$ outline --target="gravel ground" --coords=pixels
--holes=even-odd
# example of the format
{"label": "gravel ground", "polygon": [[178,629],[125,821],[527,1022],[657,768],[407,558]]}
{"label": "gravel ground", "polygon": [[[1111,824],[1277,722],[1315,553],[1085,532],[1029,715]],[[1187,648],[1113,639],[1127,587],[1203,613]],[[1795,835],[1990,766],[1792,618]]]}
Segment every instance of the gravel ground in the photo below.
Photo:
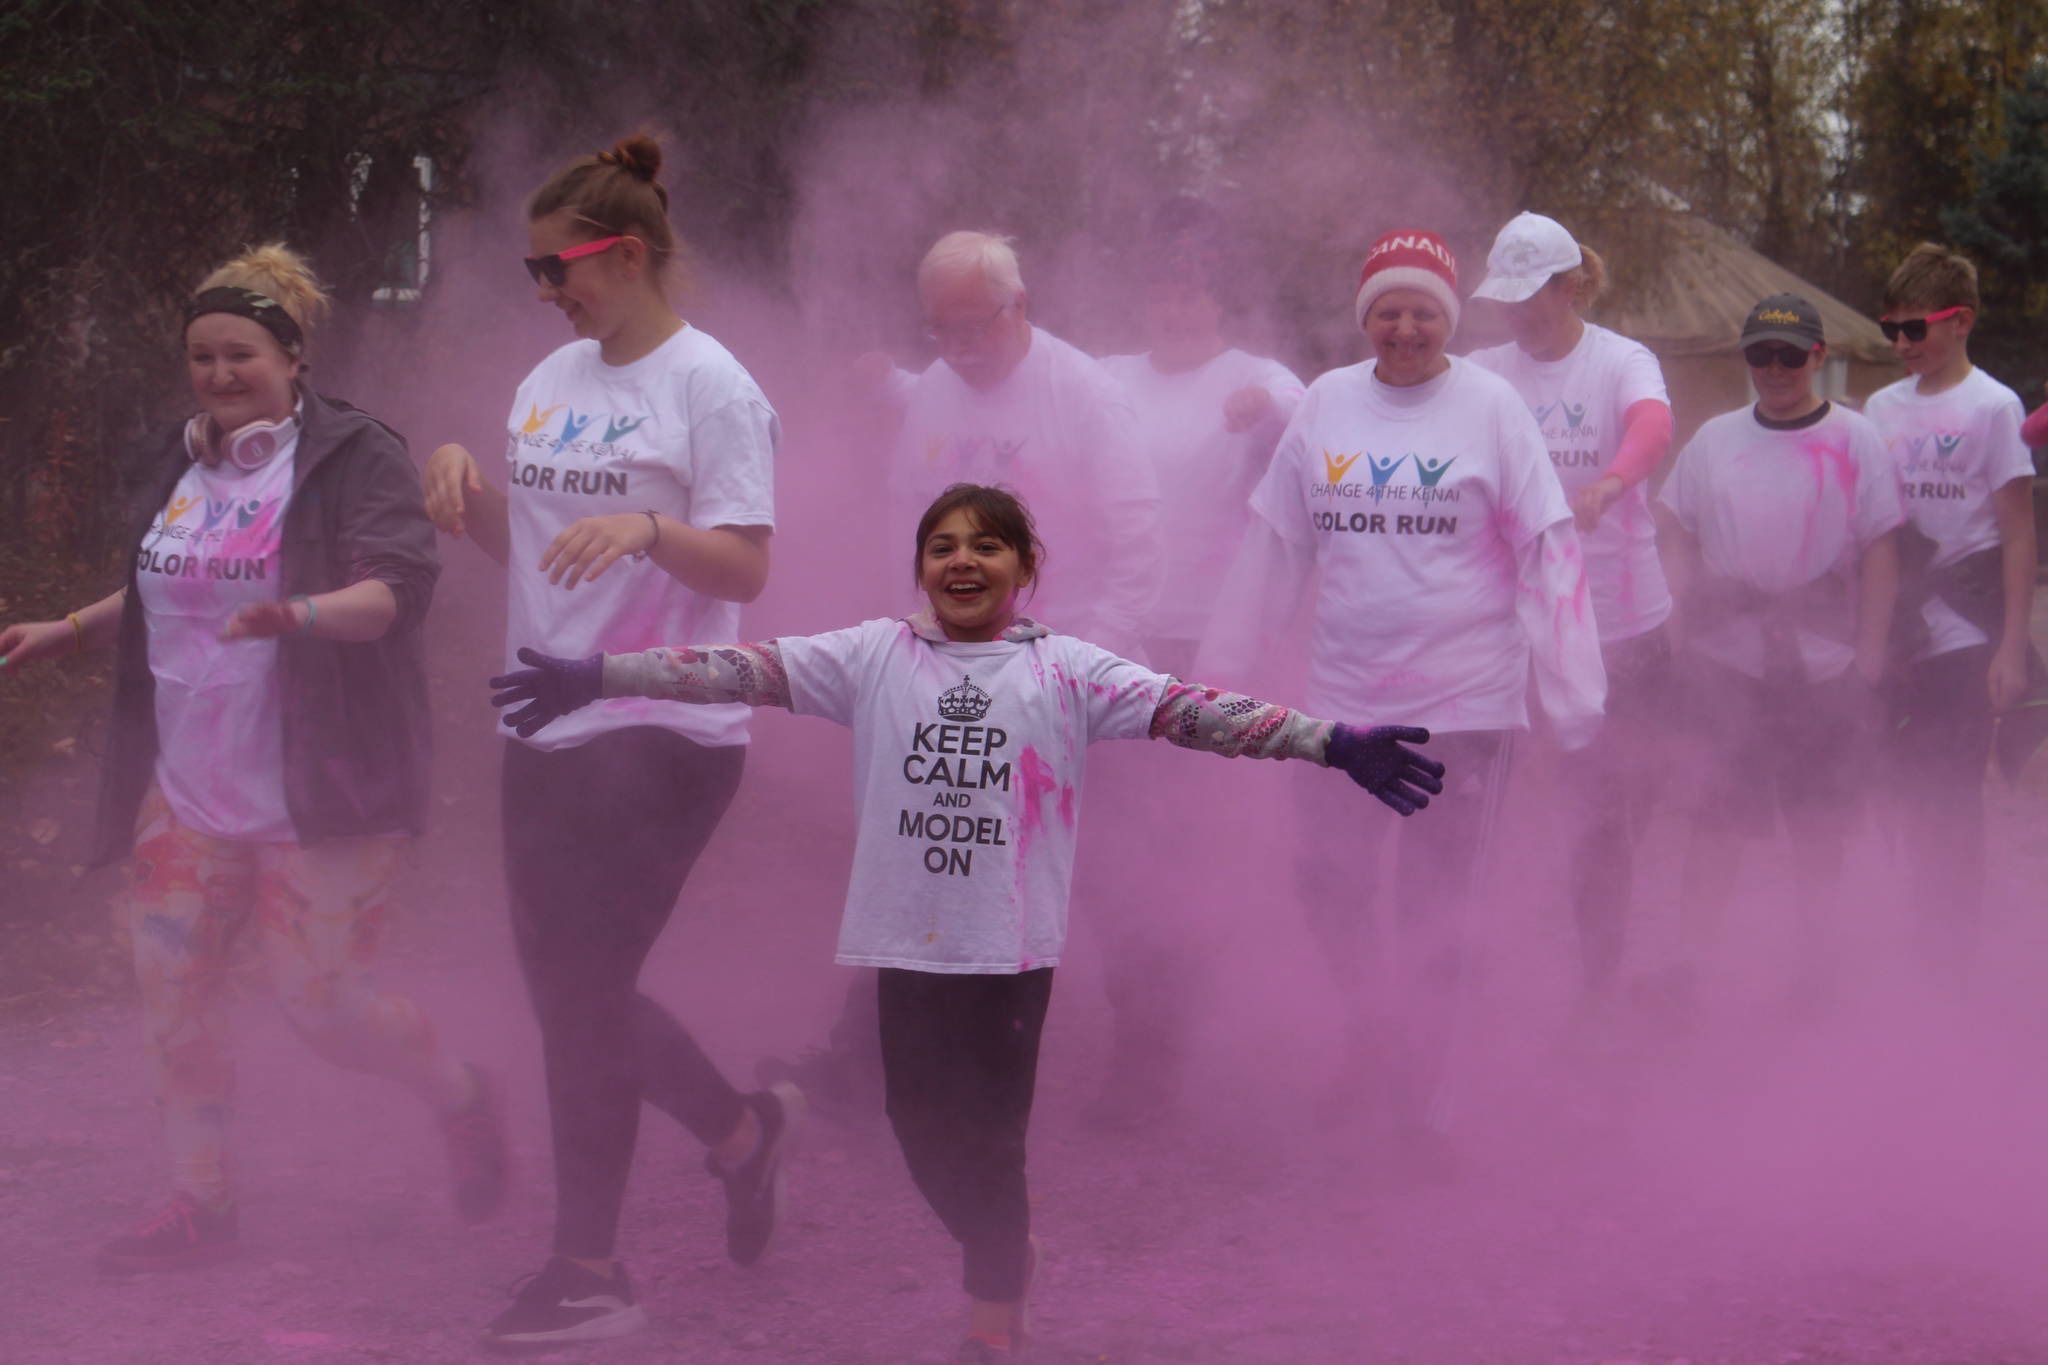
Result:
{"label": "gravel ground", "polygon": [[[1994,1365],[2048,1361],[2048,1193],[2038,980],[2047,955],[2034,903],[2009,895],[1995,925],[1994,967],[1967,1007],[1897,985],[1875,953],[1848,995],[1819,1023],[1779,1020],[1766,989],[1731,988],[1697,1033],[1664,1028],[1651,972],[1629,1011],[1590,1033],[1569,1028],[1556,923],[1497,912],[1472,1035],[1489,1042],[1469,1064],[1457,1121],[1465,1173],[1441,1186],[1404,1178],[1368,1132],[1322,1137],[1308,1121],[1335,1007],[1299,930],[1221,935],[1240,967],[1214,991],[1181,1121],[1142,1135],[1103,1136],[1081,1121],[1103,1069],[1099,986],[1079,956],[1062,980],[1047,1043],[1033,1151],[1036,1216],[1049,1250],[1037,1298],[1044,1361],[1394,1363],[1421,1365]],[[448,1210],[433,1127],[400,1093],[315,1062],[284,1032],[252,974],[243,983],[243,1257],[202,1271],[114,1281],[89,1269],[93,1245],[148,1207],[162,1186],[130,1005],[60,1005],[14,1017],[0,1032],[0,1271],[9,1291],[0,1355],[6,1362],[462,1361],[517,1275],[538,1267],[551,1211],[534,1036],[513,977],[479,833],[473,848],[452,835],[418,871],[419,928],[395,956],[393,975],[435,1008],[453,1045],[505,1076],[521,1173],[507,1214],[484,1229],[463,1229]],[[791,1215],[776,1251],[752,1271],[723,1260],[717,1198],[686,1135],[649,1115],[621,1245],[655,1325],[646,1335],[579,1354],[612,1362],[936,1362],[956,1331],[955,1259],[873,1114],[819,1112],[792,1169]],[[807,798],[767,774],[742,799],[648,975],[735,1072],[822,1033],[842,980],[826,961],[844,846],[815,845],[776,881],[789,913],[771,923],[738,907]],[[2039,827],[2042,793],[2002,792],[1995,815],[2008,848]],[[2007,866],[2013,885],[2040,885],[2038,851]],[[1647,913],[1636,951],[1653,965],[1664,930]]]}
{"label": "gravel ground", "polygon": [[[1678,1029],[1660,981],[1672,953],[1670,821],[1654,828],[1642,867],[1628,1004],[1589,1027],[1572,1024],[1570,921],[1554,898],[1557,806],[1531,758],[1485,916],[1453,1121],[1464,1168],[1449,1184],[1411,1179],[1369,1131],[1323,1134],[1309,1119],[1331,1066],[1338,1000],[1279,878],[1239,851],[1284,837],[1293,805],[1270,769],[1174,793],[1184,822],[1227,811],[1216,837],[1177,838],[1158,861],[1162,901],[1220,966],[1200,983],[1186,1096],[1174,1124],[1107,1136],[1082,1121],[1106,1068],[1094,907],[1080,905],[1047,1036],[1033,1139],[1034,1218],[1048,1249],[1036,1299],[1042,1361],[1127,1365],[2038,1365],[2048,1359],[2048,920],[2047,761],[1991,797],[1996,866],[1984,972],[1960,998],[1920,981],[1905,952],[1895,870],[1874,847],[1859,851],[1864,883],[1838,921],[1845,985],[1830,1006],[1787,1011],[1781,975],[1790,937],[1777,864],[1756,858],[1731,928],[1731,960],[1695,1029]],[[35,907],[76,946],[79,980],[0,1001],[0,1363],[464,1362],[517,1276],[540,1267],[552,1209],[536,1048],[498,906],[493,739],[451,722],[441,729],[436,827],[412,880],[412,930],[393,952],[390,975],[432,1008],[453,1048],[497,1068],[507,1088],[519,1176],[506,1214],[479,1230],[454,1220],[432,1123],[397,1090],[316,1062],[284,1030],[252,972],[241,977],[243,1256],[205,1271],[118,1280],[93,1273],[91,1250],[160,1199],[162,1174],[128,989],[79,925],[102,926],[113,877],[70,872],[61,841],[37,854],[30,816],[84,827],[89,764],[71,755],[0,798],[11,878],[1,889],[20,945],[45,939]],[[790,1214],[777,1248],[751,1271],[724,1261],[718,1197],[689,1138],[655,1115],[646,1119],[620,1244],[654,1324],[644,1336],[574,1354],[605,1362],[930,1362],[957,1334],[957,1261],[874,1113],[819,1110],[792,1165]],[[810,723],[766,717],[744,787],[645,976],[737,1077],[824,1034],[844,987],[829,957],[848,854],[845,741]],[[439,688],[452,696],[480,667],[465,658]]]}

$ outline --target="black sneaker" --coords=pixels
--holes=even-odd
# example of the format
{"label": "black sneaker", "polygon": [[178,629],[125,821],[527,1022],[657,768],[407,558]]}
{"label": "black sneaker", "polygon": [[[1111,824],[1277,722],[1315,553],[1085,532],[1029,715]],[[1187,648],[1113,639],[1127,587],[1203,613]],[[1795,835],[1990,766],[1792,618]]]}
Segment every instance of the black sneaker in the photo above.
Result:
{"label": "black sneaker", "polygon": [[465,1222],[480,1223],[497,1216],[504,1203],[508,1182],[508,1159],[500,1100],[495,1082],[482,1068],[472,1063],[467,1066],[476,1088],[472,1099],[463,1109],[444,1116],[441,1121],[456,1209]]}
{"label": "black sneaker", "polygon": [[611,1278],[600,1276],[564,1257],[554,1256],[541,1271],[527,1277],[516,1286],[513,1304],[489,1324],[483,1335],[483,1345],[494,1351],[508,1354],[545,1351],[569,1344],[627,1336],[645,1327],[645,1311],[636,1304],[624,1265],[615,1262]]}
{"label": "black sneaker", "polygon": [[239,1252],[238,1215],[233,1203],[212,1210],[187,1193],[178,1191],[163,1210],[140,1223],[134,1230],[103,1245],[96,1255],[96,1266],[104,1272],[117,1274],[177,1269],[215,1263]]}
{"label": "black sneaker", "polygon": [[706,1170],[724,1184],[728,1206],[726,1236],[729,1258],[742,1266],[755,1264],[768,1251],[783,1212],[783,1163],[806,1109],[803,1092],[787,1081],[743,1098],[756,1115],[761,1135],[752,1154],[731,1172],[724,1169],[714,1154],[706,1153]]}

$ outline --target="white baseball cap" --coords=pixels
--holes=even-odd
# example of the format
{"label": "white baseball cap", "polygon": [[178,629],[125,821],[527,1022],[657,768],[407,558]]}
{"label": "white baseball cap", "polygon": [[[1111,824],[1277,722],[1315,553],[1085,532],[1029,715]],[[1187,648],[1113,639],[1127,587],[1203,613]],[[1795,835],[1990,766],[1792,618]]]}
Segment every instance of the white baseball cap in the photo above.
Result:
{"label": "white baseball cap", "polygon": [[1487,259],[1487,274],[1472,296],[1504,303],[1517,303],[1530,298],[1556,274],[1576,268],[1582,263],[1583,254],[1568,230],[1554,220],[1532,212],[1523,212],[1510,221],[1498,234]]}

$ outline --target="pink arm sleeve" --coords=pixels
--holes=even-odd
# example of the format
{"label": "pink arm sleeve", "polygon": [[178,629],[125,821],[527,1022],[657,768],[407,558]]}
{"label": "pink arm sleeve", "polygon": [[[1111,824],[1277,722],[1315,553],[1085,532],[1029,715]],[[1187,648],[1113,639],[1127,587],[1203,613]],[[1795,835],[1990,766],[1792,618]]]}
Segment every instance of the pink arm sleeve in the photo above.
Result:
{"label": "pink arm sleeve", "polygon": [[2021,439],[2029,449],[2035,449],[2048,444],[2048,404],[2045,404],[2026,417],[2020,429]]}
{"label": "pink arm sleeve", "polygon": [[1333,724],[1301,715],[1291,709],[1240,695],[1174,681],[1166,690],[1152,720],[1150,736],[1183,747],[1234,757],[1285,759],[1298,758],[1326,767],[1325,749]]}
{"label": "pink arm sleeve", "polygon": [[603,667],[603,696],[607,698],[635,696],[700,704],[741,703],[750,706],[792,706],[790,689],[779,646],[772,640],[764,643],[696,647],[656,648],[637,653],[606,655]]}
{"label": "pink arm sleeve", "polygon": [[1639,483],[1655,471],[1670,447],[1674,431],[1674,420],[1670,405],[1655,399],[1643,399],[1631,405],[1624,414],[1624,430],[1617,452],[1607,472],[1629,486]]}

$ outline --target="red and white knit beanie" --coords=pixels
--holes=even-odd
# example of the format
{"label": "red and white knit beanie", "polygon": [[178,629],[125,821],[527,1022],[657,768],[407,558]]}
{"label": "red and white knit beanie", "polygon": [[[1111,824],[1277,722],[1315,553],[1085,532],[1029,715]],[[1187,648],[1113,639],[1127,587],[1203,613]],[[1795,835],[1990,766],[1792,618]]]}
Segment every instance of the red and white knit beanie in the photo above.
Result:
{"label": "red and white knit beanie", "polygon": [[1460,313],[1456,259],[1446,242],[1436,233],[1418,230],[1405,230],[1386,233],[1371,246],[1365,259],[1355,300],[1355,318],[1361,330],[1374,299],[1388,291],[1403,288],[1419,290],[1431,296],[1442,307],[1454,332]]}

